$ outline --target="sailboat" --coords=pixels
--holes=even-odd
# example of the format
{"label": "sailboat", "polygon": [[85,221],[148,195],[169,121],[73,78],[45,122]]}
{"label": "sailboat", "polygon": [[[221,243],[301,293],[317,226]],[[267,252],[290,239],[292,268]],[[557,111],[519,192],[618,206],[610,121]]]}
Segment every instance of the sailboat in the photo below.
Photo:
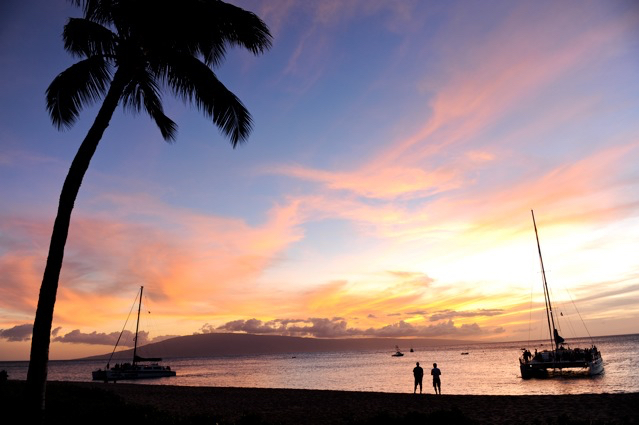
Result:
{"label": "sailboat", "polygon": [[398,346],[396,344],[395,348],[396,350],[395,354],[392,354],[392,356],[397,357],[405,356],[404,355],[400,350]]}
{"label": "sailboat", "polygon": [[163,366],[158,363],[163,360],[160,358],[144,358],[137,355],[137,349],[139,324],[142,298],[144,286],[140,287],[136,327],[132,363],[117,364],[113,367],[110,366],[111,361],[124,330],[120,334],[110,357],[104,370],[99,369],[92,372],[92,379],[107,382],[111,381],[144,379],[176,376],[176,372],[171,370],[170,366]]}
{"label": "sailboat", "polygon": [[600,352],[594,344],[587,348],[571,348],[557,330],[558,322],[554,315],[546,278],[537,229],[535,221],[534,213],[531,209],[541,269],[550,344],[550,349],[532,353],[526,348],[522,348],[522,354],[519,360],[521,375],[523,379],[547,376],[549,370],[564,369],[585,371],[590,375],[596,375],[603,372],[603,360]]}

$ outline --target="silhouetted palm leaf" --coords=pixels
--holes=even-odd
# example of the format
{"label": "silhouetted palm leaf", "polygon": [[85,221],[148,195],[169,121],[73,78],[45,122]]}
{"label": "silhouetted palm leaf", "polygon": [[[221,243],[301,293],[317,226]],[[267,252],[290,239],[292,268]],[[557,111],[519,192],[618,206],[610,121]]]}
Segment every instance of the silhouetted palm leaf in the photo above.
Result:
{"label": "silhouetted palm leaf", "polygon": [[83,106],[90,105],[100,100],[105,94],[112,77],[108,63],[102,57],[94,56],[73,65],[61,73],[55,78],[46,91],[47,107],[54,125],[59,128],[70,127],[75,123]]}
{"label": "silhouetted palm leaf", "polygon": [[66,50],[76,57],[81,57],[102,56],[106,58],[114,59],[116,55],[117,35],[100,24],[85,19],[77,18],[71,18],[64,28],[63,33],[64,46]]}
{"label": "silhouetted palm leaf", "polygon": [[172,88],[175,95],[181,98],[186,102],[193,103],[208,117],[212,118],[213,122],[229,137],[233,146],[246,141],[252,127],[252,122],[249,112],[239,99],[222,84],[211,69],[199,60],[186,55],[177,55],[170,58],[168,65],[162,66],[158,71],[165,76],[167,84]]}
{"label": "silhouetted palm leaf", "polygon": [[124,90],[122,101],[123,107],[139,113],[143,108],[156,123],[164,139],[168,141],[174,141],[177,130],[177,125],[164,114],[159,87],[154,78],[147,72],[139,72],[135,80],[130,83]]}

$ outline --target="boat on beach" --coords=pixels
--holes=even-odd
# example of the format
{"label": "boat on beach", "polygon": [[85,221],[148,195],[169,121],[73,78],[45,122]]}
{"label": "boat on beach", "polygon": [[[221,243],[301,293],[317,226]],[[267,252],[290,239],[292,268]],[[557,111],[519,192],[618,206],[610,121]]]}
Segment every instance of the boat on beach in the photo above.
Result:
{"label": "boat on beach", "polygon": [[164,366],[159,364],[162,358],[145,358],[137,355],[137,348],[140,314],[143,291],[144,287],[140,286],[139,299],[132,361],[120,364],[118,363],[111,367],[110,364],[121,337],[124,329],[120,334],[105,369],[99,369],[92,372],[92,379],[98,381],[110,382],[109,381],[145,379],[176,376],[176,372],[171,370],[170,366]]}
{"label": "boat on beach", "polygon": [[584,371],[589,375],[597,375],[602,373],[604,369],[602,355],[594,344],[587,348],[571,348],[564,338],[560,336],[558,328],[559,324],[554,314],[547,283],[538,234],[533,210],[531,210],[541,268],[550,345],[550,349],[545,349],[541,351],[534,350],[534,354],[525,347],[521,349],[523,354],[519,357],[520,370],[522,379],[528,379],[536,377],[547,377],[549,370],[559,370],[560,372],[564,369],[575,371]]}

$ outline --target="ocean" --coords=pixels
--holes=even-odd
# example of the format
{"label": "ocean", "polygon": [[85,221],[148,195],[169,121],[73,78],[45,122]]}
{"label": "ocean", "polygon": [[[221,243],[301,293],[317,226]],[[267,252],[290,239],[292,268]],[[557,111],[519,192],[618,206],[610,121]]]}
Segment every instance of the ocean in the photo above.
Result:
{"label": "ocean", "polygon": [[[520,376],[518,358],[523,347],[530,349],[547,347],[549,341],[472,344],[435,347],[413,347],[415,352],[404,351],[404,357],[392,357],[393,350],[348,351],[323,353],[297,353],[266,355],[165,359],[164,363],[177,372],[176,377],[131,382],[139,384],[228,387],[279,388],[413,393],[412,369],[418,361],[424,369],[424,393],[433,392],[430,376],[431,363],[436,362],[442,373],[442,394],[499,395],[613,393],[639,392],[639,369],[635,364],[639,356],[639,334],[618,336],[594,337],[592,341],[602,353],[605,371],[601,375],[590,377],[577,373],[565,371],[550,378],[523,380]],[[50,361],[49,380],[73,381],[91,381],[91,371],[104,366],[104,361],[86,360]],[[26,380],[28,362],[0,362],[0,370],[7,370],[10,379]],[[571,339],[571,347],[590,347],[591,339]]]}

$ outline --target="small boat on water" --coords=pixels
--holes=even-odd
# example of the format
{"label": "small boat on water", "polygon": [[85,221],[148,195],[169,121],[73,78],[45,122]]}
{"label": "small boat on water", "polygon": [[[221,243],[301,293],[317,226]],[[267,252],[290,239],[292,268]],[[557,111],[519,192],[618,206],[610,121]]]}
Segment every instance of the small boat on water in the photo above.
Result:
{"label": "small boat on water", "polygon": [[391,355],[394,357],[400,357],[405,355],[400,351],[400,350],[398,346],[397,345],[395,346],[396,352],[393,354]]}
{"label": "small boat on water", "polygon": [[603,372],[603,360],[601,354],[593,343],[589,348],[571,348],[559,334],[558,328],[558,318],[555,318],[549,293],[534,214],[531,210],[541,268],[550,344],[550,348],[538,352],[535,348],[533,355],[526,347],[522,348],[522,354],[519,360],[521,375],[522,379],[529,379],[535,377],[547,377],[549,370],[564,369],[586,371],[588,375],[597,375]]}
{"label": "small boat on water", "polygon": [[163,366],[158,363],[163,360],[160,358],[145,358],[137,355],[137,345],[142,296],[144,287],[142,286],[139,293],[139,300],[136,327],[132,363],[115,364],[112,368],[110,364],[121,337],[124,329],[119,336],[115,346],[104,370],[99,369],[92,372],[92,379],[105,382],[123,380],[131,380],[155,378],[176,376],[176,372],[171,370],[170,366]]}
{"label": "small boat on water", "polygon": [[409,351],[412,352],[414,352],[414,349],[411,347]]}

